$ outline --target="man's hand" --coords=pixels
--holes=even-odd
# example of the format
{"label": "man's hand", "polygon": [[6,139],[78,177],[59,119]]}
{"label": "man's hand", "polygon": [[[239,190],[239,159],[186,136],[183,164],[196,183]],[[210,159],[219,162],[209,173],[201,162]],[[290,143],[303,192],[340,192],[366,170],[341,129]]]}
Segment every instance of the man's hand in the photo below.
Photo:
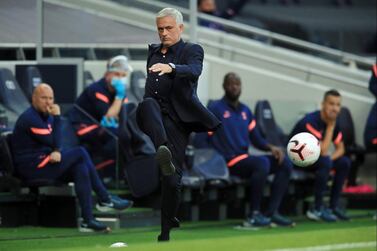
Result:
{"label": "man's hand", "polygon": [[120,99],[122,100],[126,95],[126,84],[125,80],[123,81],[119,78],[113,78],[112,83],[111,83],[113,87],[115,90],[116,94],[116,98]]}
{"label": "man's hand", "polygon": [[157,63],[157,64],[152,65],[148,70],[151,72],[159,72],[158,76],[159,75],[160,76],[166,73],[171,73],[172,71],[172,67],[168,64]]}
{"label": "man's hand", "polygon": [[279,165],[283,163],[284,157],[285,155],[282,149],[278,147],[271,145],[270,146],[270,150],[272,154],[278,161]]}
{"label": "man's hand", "polygon": [[57,163],[61,161],[61,153],[57,151],[53,151],[50,155],[50,161],[48,162],[53,163]]}
{"label": "man's hand", "polygon": [[52,105],[48,107],[47,108],[48,113],[54,116],[60,115],[60,109],[59,105],[55,104]]}
{"label": "man's hand", "polygon": [[119,124],[117,120],[113,117],[109,117],[103,116],[102,120],[101,121],[101,126],[109,128],[118,128]]}

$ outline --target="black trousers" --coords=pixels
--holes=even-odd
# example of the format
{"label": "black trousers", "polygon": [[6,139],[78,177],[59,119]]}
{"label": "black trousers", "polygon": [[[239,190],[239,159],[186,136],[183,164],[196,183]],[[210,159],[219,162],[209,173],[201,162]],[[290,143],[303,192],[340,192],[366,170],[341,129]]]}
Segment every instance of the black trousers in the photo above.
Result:
{"label": "black trousers", "polygon": [[175,174],[168,176],[162,176],[161,224],[162,230],[168,228],[170,223],[176,216],[180,201],[182,171],[182,167],[185,157],[185,151],[188,143],[189,133],[184,127],[163,109],[162,109],[157,101],[152,98],[146,98],[138,105],[137,119],[140,129],[150,137],[156,149],[160,146],[164,144],[168,147],[172,154],[172,160],[176,170]]}

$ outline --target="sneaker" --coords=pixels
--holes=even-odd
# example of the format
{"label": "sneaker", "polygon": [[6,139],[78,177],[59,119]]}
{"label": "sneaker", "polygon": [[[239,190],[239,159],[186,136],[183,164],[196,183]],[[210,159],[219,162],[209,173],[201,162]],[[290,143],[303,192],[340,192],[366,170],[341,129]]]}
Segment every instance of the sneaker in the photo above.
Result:
{"label": "sneaker", "polygon": [[79,231],[82,232],[106,232],[106,233],[111,231],[111,229],[104,224],[94,219],[87,222],[83,222],[80,224]]}
{"label": "sneaker", "polygon": [[345,211],[340,209],[340,208],[337,207],[337,208],[332,209],[332,213],[337,217],[337,219],[345,221],[349,221],[350,219],[350,217],[346,215]]}
{"label": "sneaker", "polygon": [[155,156],[157,163],[158,163],[163,175],[167,176],[171,175],[175,173],[175,168],[171,160],[172,160],[172,155],[168,147],[164,145],[161,145],[158,149],[156,153],[156,158]]}
{"label": "sneaker", "polygon": [[270,226],[271,224],[271,220],[268,218],[262,215],[261,213],[257,212],[252,215],[252,217],[248,217],[243,223],[243,226],[246,227],[263,227]]}
{"label": "sneaker", "polygon": [[133,201],[122,199],[119,197],[114,195],[110,195],[110,198],[108,202],[104,202],[98,201],[98,203],[96,205],[97,210],[101,212],[108,212],[112,211],[117,210],[119,211],[124,210],[133,206]]}
{"label": "sneaker", "polygon": [[335,222],[337,219],[338,218],[334,215],[333,215],[331,211],[325,208],[320,209],[322,210],[314,210],[316,209],[309,210],[306,212],[306,216],[311,220],[318,221],[322,220],[328,222]]}
{"label": "sneaker", "polygon": [[278,213],[272,214],[271,221],[273,225],[282,226],[291,227],[295,226],[295,222],[283,216]]}

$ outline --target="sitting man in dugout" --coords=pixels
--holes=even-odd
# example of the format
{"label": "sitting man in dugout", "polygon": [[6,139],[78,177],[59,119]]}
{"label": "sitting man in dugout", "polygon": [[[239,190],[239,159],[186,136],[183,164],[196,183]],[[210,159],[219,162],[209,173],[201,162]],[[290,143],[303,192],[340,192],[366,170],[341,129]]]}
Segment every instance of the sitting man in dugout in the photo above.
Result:
{"label": "sitting man in dugout", "polygon": [[[247,178],[250,182],[250,212],[245,221],[243,226],[250,227],[263,227],[272,225],[285,226],[295,226],[294,222],[278,213],[280,205],[288,186],[292,168],[292,164],[284,153],[282,149],[267,142],[262,136],[256,126],[256,120],[250,109],[238,100],[241,94],[241,80],[238,74],[231,72],[225,75],[223,83],[223,87],[225,94],[223,98],[215,101],[208,106],[209,110],[214,113],[217,117],[222,122],[223,126],[214,133],[209,132],[207,140],[210,146],[214,147],[225,159],[231,175]],[[266,212],[262,215],[261,208],[261,203],[263,195],[263,189],[267,180],[267,176],[272,173],[275,175],[271,189],[271,194]],[[259,149],[272,153],[269,155],[254,155],[249,153],[249,148],[251,143]]]}
{"label": "sitting man in dugout", "polygon": [[68,149],[61,149],[60,110],[58,105],[54,103],[54,97],[52,88],[47,84],[40,84],[35,89],[32,96],[32,106],[25,111],[17,120],[11,140],[11,145],[14,157],[15,167],[21,178],[28,181],[36,179],[47,179],[65,182],[74,182],[74,188],[80,204],[83,221],[80,226],[79,230],[84,232],[101,231],[105,232],[110,230],[106,225],[96,220],[93,215],[92,210],[92,189],[98,197],[97,209],[101,211],[118,210],[123,210],[133,205],[132,202],[109,194],[103,185],[96,171],[93,163],[85,149],[81,147],[75,147]]}
{"label": "sitting man in dugout", "polygon": [[[91,154],[101,148],[101,156],[106,160],[96,164],[96,168],[102,178],[111,177],[115,178],[115,166],[113,161],[116,157],[116,146],[115,139],[107,132],[109,131],[118,136],[120,125],[125,124],[126,114],[126,109],[123,109],[125,103],[127,103],[126,91],[127,83],[127,76],[130,72],[130,68],[127,57],[119,55],[110,59],[107,64],[107,68],[104,77],[87,87],[77,99],[75,103],[80,108],[74,107],[69,111],[68,116],[74,127],[81,143],[86,147]],[[129,141],[129,139],[121,138],[125,141]]]}
{"label": "sitting man in dugout", "polygon": [[[349,220],[349,218],[339,206],[339,201],[343,186],[349,173],[351,166],[351,160],[345,155],[345,147],[343,141],[343,134],[339,127],[337,119],[341,109],[341,94],[336,90],[333,89],[326,92],[324,95],[321,109],[307,114],[296,124],[291,133],[291,137],[296,134],[302,132],[308,132],[314,135],[320,141],[321,151],[319,159],[311,166],[304,168],[309,172],[315,172],[314,195],[315,199],[313,208],[307,211],[306,215],[309,219],[317,221],[334,222],[338,220]],[[335,170],[332,185],[330,199],[330,208],[325,207],[323,202],[331,169]],[[330,147],[333,143],[335,149],[331,154]]]}

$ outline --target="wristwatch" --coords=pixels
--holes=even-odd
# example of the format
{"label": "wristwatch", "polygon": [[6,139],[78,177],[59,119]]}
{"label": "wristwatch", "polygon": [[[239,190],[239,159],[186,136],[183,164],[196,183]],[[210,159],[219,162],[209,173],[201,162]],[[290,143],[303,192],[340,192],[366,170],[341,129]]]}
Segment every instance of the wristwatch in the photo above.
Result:
{"label": "wristwatch", "polygon": [[175,64],[171,63],[167,64],[172,68],[172,72],[170,73],[175,74],[176,67]]}

